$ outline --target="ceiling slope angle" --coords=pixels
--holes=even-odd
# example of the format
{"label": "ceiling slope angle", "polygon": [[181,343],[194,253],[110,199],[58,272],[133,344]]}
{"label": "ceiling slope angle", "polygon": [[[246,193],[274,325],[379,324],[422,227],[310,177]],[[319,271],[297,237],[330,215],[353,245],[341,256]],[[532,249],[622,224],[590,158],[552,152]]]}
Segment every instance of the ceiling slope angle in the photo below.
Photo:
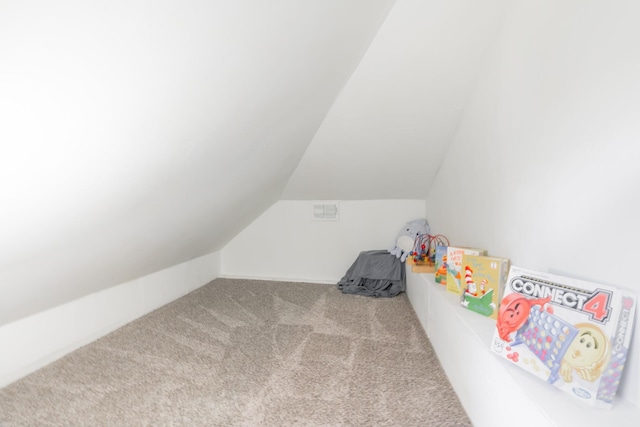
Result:
{"label": "ceiling slope angle", "polygon": [[477,1],[473,0],[438,1],[398,0],[356,70],[325,118],[283,192],[282,199],[301,200],[305,199],[354,200],[381,199],[425,199],[456,131],[486,54],[499,29],[508,3],[504,0]]}
{"label": "ceiling slope angle", "polygon": [[393,0],[289,0],[189,1],[157,2],[152,0],[79,2],[70,0],[21,2],[8,0],[0,3],[0,192],[2,203],[0,227],[0,325],[109,287],[155,272],[219,249],[277,199],[334,100],[358,64],[393,4]]}

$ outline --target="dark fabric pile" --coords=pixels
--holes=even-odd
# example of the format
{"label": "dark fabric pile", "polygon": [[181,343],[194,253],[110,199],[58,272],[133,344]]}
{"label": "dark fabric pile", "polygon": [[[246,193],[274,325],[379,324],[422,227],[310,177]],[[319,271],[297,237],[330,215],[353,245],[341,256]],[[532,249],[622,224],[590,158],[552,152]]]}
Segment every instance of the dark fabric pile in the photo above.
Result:
{"label": "dark fabric pile", "polygon": [[404,291],[406,286],[405,270],[404,265],[397,256],[391,255],[387,250],[372,250],[361,252],[355,261],[347,271],[342,279],[338,282],[337,287],[344,293],[380,297],[393,297]]}

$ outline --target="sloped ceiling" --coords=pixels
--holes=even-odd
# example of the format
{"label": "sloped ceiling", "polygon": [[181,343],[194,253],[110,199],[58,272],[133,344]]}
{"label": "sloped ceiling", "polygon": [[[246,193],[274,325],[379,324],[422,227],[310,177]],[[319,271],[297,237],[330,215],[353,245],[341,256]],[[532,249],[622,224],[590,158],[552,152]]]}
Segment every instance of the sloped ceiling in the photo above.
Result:
{"label": "sloped ceiling", "polygon": [[484,55],[496,35],[508,4],[507,0],[398,0],[354,74],[324,120],[283,192],[283,199],[420,199],[425,198],[461,119],[484,59]]}
{"label": "sloped ceiling", "polygon": [[280,197],[284,187],[330,107],[353,72],[393,4],[392,0],[321,0],[137,1],[9,0],[0,4],[0,325],[87,294],[154,272],[218,249]]}

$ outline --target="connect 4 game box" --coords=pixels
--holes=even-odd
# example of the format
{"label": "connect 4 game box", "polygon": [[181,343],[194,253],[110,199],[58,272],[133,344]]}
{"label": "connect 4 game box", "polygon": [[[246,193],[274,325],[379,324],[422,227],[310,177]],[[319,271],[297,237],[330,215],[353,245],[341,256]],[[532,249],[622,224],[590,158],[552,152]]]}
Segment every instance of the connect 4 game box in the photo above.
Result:
{"label": "connect 4 game box", "polygon": [[636,296],[628,291],[576,279],[528,270],[511,266],[499,309],[492,346],[493,352],[542,379],[590,405],[607,408],[611,406],[623,372],[632,335],[634,316],[636,308]]}

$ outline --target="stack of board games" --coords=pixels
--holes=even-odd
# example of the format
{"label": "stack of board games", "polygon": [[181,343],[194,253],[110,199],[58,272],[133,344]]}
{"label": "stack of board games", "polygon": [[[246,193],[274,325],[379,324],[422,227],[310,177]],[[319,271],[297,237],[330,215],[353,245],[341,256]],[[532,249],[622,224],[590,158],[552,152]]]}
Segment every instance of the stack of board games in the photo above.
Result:
{"label": "stack of board games", "polygon": [[447,267],[446,284],[447,290],[456,294],[457,295],[461,295],[463,290],[461,278],[461,266],[463,254],[474,255],[486,255],[486,250],[482,249],[465,247],[447,246],[447,262],[446,260]]}
{"label": "stack of board games", "polygon": [[509,259],[503,258],[462,254],[461,271],[464,276],[464,281],[462,282],[463,290],[461,297],[461,305],[466,308],[493,319],[497,319],[498,309],[506,281],[509,270]]}
{"label": "stack of board games", "polygon": [[513,266],[510,270],[501,304],[491,347],[493,352],[549,383],[592,406],[607,408],[611,407],[625,365],[632,333],[636,302],[636,296],[625,290],[581,280],[529,270]]}

